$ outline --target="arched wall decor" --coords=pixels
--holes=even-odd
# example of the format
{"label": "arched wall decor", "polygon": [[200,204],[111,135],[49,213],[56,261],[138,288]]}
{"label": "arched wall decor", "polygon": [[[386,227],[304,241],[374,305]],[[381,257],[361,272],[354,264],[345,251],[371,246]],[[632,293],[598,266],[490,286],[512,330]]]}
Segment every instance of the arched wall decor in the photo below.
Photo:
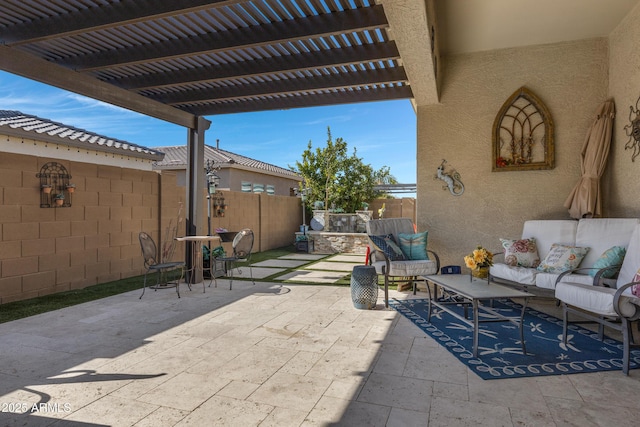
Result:
{"label": "arched wall decor", "polygon": [[545,104],[532,92],[525,87],[521,87],[506,100],[495,119],[493,127],[492,154],[492,171],[536,170],[553,169],[555,165],[554,150],[554,127],[552,118]]}
{"label": "arched wall decor", "polygon": [[75,185],[70,183],[71,176],[63,165],[55,162],[50,162],[43,165],[36,177],[40,179],[40,186],[41,208],[71,207],[71,199],[75,189]]}

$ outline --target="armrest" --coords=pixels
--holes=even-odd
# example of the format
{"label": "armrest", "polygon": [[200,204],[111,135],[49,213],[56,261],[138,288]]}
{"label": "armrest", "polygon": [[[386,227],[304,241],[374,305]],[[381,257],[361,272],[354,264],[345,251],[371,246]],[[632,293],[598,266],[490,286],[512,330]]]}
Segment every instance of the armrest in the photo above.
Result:
{"label": "armrest", "polygon": [[568,270],[560,274],[556,280],[556,285],[567,275],[577,272],[581,271],[585,271],[596,270],[596,274],[594,275],[593,286],[611,287],[606,283],[604,281],[605,278],[601,277],[607,270],[615,269],[617,273],[621,267],[621,265],[615,265],[599,269],[591,267],[584,267]]}
{"label": "armrest", "polygon": [[390,261],[386,254],[382,251],[375,249],[374,250],[370,255],[369,260],[369,265],[372,265],[374,254],[376,259],[380,256],[384,259],[385,263],[385,265],[383,268],[383,275],[387,275],[390,270]]}
{"label": "armrest", "polygon": [[432,255],[433,255],[433,258],[435,258],[437,271],[436,274],[439,274],[440,272],[440,259],[436,252],[435,252],[431,250],[427,249],[427,252]]}
{"label": "armrest", "polygon": [[614,295],[613,307],[619,317],[626,317],[630,321],[632,321],[640,319],[640,298],[630,295],[624,295],[624,297],[629,299],[631,303],[637,306],[636,310],[634,315],[630,316],[624,316],[620,307],[621,300],[623,292],[630,287],[638,284],[639,286],[640,282],[631,282],[619,287]]}

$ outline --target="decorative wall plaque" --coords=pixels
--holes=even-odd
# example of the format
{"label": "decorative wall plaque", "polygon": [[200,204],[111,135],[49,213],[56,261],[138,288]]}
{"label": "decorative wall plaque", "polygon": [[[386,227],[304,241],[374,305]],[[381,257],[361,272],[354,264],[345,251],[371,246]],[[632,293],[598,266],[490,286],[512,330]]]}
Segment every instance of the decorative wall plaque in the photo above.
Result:
{"label": "decorative wall plaque", "polygon": [[506,100],[495,119],[493,127],[492,156],[492,171],[535,170],[554,169],[554,130],[552,118],[546,106],[536,95],[525,87],[521,87]]}

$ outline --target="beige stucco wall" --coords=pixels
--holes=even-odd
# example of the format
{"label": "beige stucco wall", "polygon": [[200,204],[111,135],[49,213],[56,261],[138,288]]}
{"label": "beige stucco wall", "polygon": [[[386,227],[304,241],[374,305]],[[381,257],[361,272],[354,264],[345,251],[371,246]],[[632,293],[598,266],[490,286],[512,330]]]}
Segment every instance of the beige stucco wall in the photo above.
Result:
{"label": "beige stucco wall", "polygon": [[[500,237],[519,237],[525,219],[565,219],[570,217],[563,203],[580,176],[580,149],[593,114],[599,104],[607,98],[608,72],[608,44],[606,38],[444,57],[443,82],[440,105],[418,106],[417,153],[417,213],[418,228],[429,230],[429,246],[441,255],[443,264],[463,265],[462,257],[479,244],[498,251]],[[540,171],[492,172],[492,126],[496,115],[507,98],[523,85],[537,94],[549,109],[555,123],[555,169]],[[442,189],[443,182],[432,178],[443,159],[460,173],[465,187],[464,195],[457,197]]]}
{"label": "beige stucco wall", "polygon": [[631,161],[632,150],[625,150],[625,144],[630,140],[623,127],[630,124],[629,116],[631,105],[636,110],[636,103],[640,94],[640,51],[638,47],[640,40],[640,3],[633,11],[629,13],[617,28],[609,36],[610,56],[609,87],[610,96],[615,100],[617,113],[614,125],[614,134],[609,161],[608,169],[603,181],[603,188],[606,192],[605,201],[609,207],[608,214],[613,217],[640,217],[640,201],[637,196],[640,192],[640,156],[636,158],[635,163]]}

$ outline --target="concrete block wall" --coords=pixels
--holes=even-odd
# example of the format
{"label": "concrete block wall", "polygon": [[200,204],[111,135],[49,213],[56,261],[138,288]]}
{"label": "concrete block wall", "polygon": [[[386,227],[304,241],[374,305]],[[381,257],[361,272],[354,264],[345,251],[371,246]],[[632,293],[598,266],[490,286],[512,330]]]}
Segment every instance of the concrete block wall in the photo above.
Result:
{"label": "concrete block wall", "polygon": [[[156,238],[159,234],[159,175],[155,172],[43,158],[3,152],[0,156],[0,304],[88,286],[142,274],[143,268],[138,237],[140,229],[150,230]],[[76,188],[71,200],[72,206],[62,208],[40,208],[39,180],[36,176],[43,165],[50,161],[58,162],[67,169]]]}

